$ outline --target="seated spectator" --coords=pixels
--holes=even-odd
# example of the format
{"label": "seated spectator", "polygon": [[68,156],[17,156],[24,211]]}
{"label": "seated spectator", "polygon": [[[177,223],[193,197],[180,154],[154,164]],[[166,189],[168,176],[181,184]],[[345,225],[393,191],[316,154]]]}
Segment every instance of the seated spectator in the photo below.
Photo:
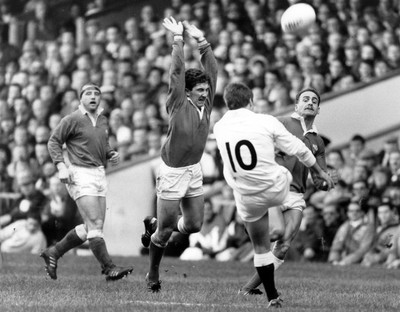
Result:
{"label": "seated spectator", "polygon": [[330,250],[335,236],[339,228],[342,223],[342,217],[336,204],[331,204],[323,207],[322,212],[322,218],[323,222],[322,227],[322,237],[321,242],[322,246],[321,251],[321,260],[327,261]]}
{"label": "seated spectator", "polygon": [[60,240],[74,227],[82,223],[82,219],[78,211],[76,203],[69,195],[65,185],[59,180],[58,175],[53,175],[49,180],[49,188],[48,201],[46,205],[43,209],[42,225],[43,231],[46,237],[49,247]]}
{"label": "seated spectator", "polygon": [[232,188],[227,184],[225,180],[221,180],[220,190],[218,194],[214,194],[211,199],[216,212],[223,216],[223,217],[227,225],[231,221],[235,213],[236,205],[234,197]]}
{"label": "seated spectator", "polygon": [[4,215],[0,216],[0,225],[4,226],[21,219],[26,219],[29,213],[33,213],[41,215],[45,206],[47,202],[46,196],[40,191],[35,189],[35,184],[36,180],[32,173],[29,169],[25,169],[18,172],[16,177],[17,185],[21,194],[20,198],[16,202],[14,206],[9,213]]}
{"label": "seated spectator", "polygon": [[389,138],[384,142],[382,150],[378,153],[378,163],[383,166],[385,167],[389,167],[389,156],[392,151],[398,151],[400,150],[398,137],[394,136],[396,137],[391,137]]}
{"label": "seated spectator", "polygon": [[226,240],[226,248],[220,252],[216,254],[215,259],[218,261],[236,261],[245,262],[253,260],[254,253],[250,239],[246,232],[243,222],[235,210],[235,212],[233,219],[229,224],[226,229],[223,240]]}
{"label": "seated spectator", "polygon": [[374,229],[372,224],[368,222],[365,213],[362,209],[358,201],[352,201],[347,208],[347,215],[348,219],[341,225],[336,234],[329,254],[328,261],[334,265],[344,266],[361,262],[364,256],[371,246],[374,238]]}
{"label": "seated spectator", "polygon": [[346,164],[352,167],[354,166],[359,157],[359,155],[365,148],[365,138],[359,134],[355,134],[355,135],[351,137],[349,144],[349,151],[348,156],[346,160]]}
{"label": "seated spectator", "polygon": [[391,185],[400,183],[400,152],[399,150],[395,150],[389,153],[389,168],[391,172]]}
{"label": "seated spectator", "polygon": [[353,169],[350,166],[346,165],[343,155],[342,151],[337,149],[332,149],[327,153],[326,158],[327,166],[329,166],[338,171],[339,177],[339,179],[343,180],[345,183],[350,184],[352,181],[352,173]]}
{"label": "seated spectator", "polygon": [[390,173],[389,169],[382,166],[376,166],[373,170],[371,175],[370,178],[369,189],[369,193],[370,201],[374,202],[376,206],[382,203],[386,191],[390,184]]}
{"label": "seated spectator", "polygon": [[226,225],[225,221],[222,216],[214,211],[211,201],[205,199],[204,208],[204,221],[200,232],[191,234],[189,236],[189,247],[181,254],[180,259],[183,260],[198,260],[214,258],[217,253],[225,249],[226,241],[222,240]]}
{"label": "seated spectator", "polygon": [[26,215],[26,219],[20,219],[8,225],[0,230],[0,240],[1,252],[10,253],[19,253],[26,252],[34,254],[39,254],[47,245],[46,239],[41,229],[41,225],[40,215],[30,213]]}
{"label": "seated spectator", "polygon": [[400,267],[400,226],[398,226],[396,231],[393,237],[392,243],[393,245],[391,249],[387,259],[385,263],[385,267],[389,269],[399,269]]}
{"label": "seated spectator", "polygon": [[397,219],[394,213],[392,205],[388,202],[380,205],[377,209],[377,215],[378,223],[376,227],[374,241],[372,246],[368,252],[364,256],[361,265],[368,267],[379,264],[383,264],[387,259],[390,252],[390,248],[393,243],[391,242],[394,235],[397,230],[399,224]]}
{"label": "seated spectator", "polygon": [[308,205],[303,211],[303,217],[297,234],[291,246],[287,255],[287,259],[298,261],[317,261],[322,259],[321,251],[322,246],[321,241],[323,233],[323,228],[322,221],[318,218],[318,214],[315,207]]}

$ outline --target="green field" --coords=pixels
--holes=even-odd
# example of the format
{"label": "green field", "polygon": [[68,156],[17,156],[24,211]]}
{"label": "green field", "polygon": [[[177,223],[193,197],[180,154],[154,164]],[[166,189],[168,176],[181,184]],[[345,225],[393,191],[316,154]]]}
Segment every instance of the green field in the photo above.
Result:
{"label": "green field", "polygon": [[[188,311],[192,312],[203,311],[265,311],[267,306],[266,296],[238,296],[237,291],[241,285],[253,271],[252,263],[218,263],[213,261],[183,262],[173,258],[164,258],[162,265],[162,292],[155,294],[147,292],[144,277],[147,270],[147,257],[131,258],[115,258],[116,263],[125,265],[133,264],[136,270],[128,277],[118,282],[106,282],[100,271],[98,264],[92,256],[82,257],[67,255],[59,260],[58,281],[50,280],[45,274],[42,259],[37,256],[5,254],[3,264],[0,270],[0,311],[164,311]],[[370,269],[354,266],[337,268],[326,264],[294,263],[286,262],[276,274],[277,286],[282,295],[284,305],[282,311],[400,311],[400,270],[389,270],[377,268]]]}

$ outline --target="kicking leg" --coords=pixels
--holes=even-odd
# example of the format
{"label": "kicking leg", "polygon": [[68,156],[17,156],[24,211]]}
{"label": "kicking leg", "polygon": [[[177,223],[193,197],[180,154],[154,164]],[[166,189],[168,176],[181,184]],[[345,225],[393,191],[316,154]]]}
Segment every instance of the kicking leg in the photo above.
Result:
{"label": "kicking leg", "polygon": [[[276,241],[284,236],[285,230],[285,218],[280,206],[276,206],[268,209],[269,217],[269,225],[270,241]],[[260,278],[258,272],[255,272],[248,282],[240,289],[239,294],[248,295],[255,295],[262,294],[262,292],[256,288],[262,283]],[[272,255],[273,262],[275,271],[283,262],[283,260],[279,259],[273,254]]]}
{"label": "kicking leg", "polygon": [[262,218],[257,221],[253,222],[244,222],[245,225],[251,239],[255,253],[254,258],[254,265],[258,273],[263,284],[269,301],[273,301],[279,297],[278,293],[275,287],[274,272],[273,256],[270,250],[269,225],[268,224],[268,212]]}

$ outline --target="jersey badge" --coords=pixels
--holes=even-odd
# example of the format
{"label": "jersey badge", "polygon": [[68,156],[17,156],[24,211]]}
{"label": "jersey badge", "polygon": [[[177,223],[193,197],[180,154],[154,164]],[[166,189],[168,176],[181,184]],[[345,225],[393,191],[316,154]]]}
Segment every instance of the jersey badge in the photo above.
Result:
{"label": "jersey badge", "polygon": [[316,144],[312,144],[313,153],[314,151],[315,153],[318,149],[318,146]]}

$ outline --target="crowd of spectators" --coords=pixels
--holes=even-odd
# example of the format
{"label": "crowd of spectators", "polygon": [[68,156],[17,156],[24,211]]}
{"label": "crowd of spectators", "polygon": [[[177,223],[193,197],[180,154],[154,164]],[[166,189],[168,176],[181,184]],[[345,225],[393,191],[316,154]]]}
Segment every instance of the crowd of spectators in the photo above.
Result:
{"label": "crowd of spectators", "polygon": [[[71,1],[70,10],[64,13],[63,23],[56,22],[51,11],[56,1],[32,0],[24,3],[23,11],[34,13],[24,25],[24,40],[21,46],[14,46],[1,36],[0,71],[0,193],[20,195],[0,197],[0,218],[2,227],[32,216],[39,221],[49,246],[79,221],[79,216],[63,185],[58,183],[56,170],[49,157],[46,144],[52,130],[64,116],[76,109],[79,104],[78,90],[89,81],[101,85],[103,112],[109,117],[111,146],[119,151],[124,161],[158,155],[167,127],[165,101],[168,89],[171,37],[164,32],[161,23],[164,17],[172,15],[178,20],[189,20],[204,30],[217,58],[219,66],[217,90],[211,126],[225,113],[222,94],[227,82],[242,81],[252,88],[256,112],[277,114],[293,104],[296,93],[303,87],[312,86],[322,94],[343,91],[355,84],[373,81],[400,67],[400,1],[380,0],[310,0],[317,13],[317,23],[301,36],[281,32],[279,22],[284,9],[298,1],[258,0],[219,0],[190,2],[171,0],[162,10],[145,4],[136,15],[106,26],[89,15],[100,12],[107,1],[92,1],[85,7]],[[310,184],[304,218],[292,255],[293,259],[330,261],[336,264],[348,264],[350,260],[368,265],[384,261],[376,253],[388,253],[389,263],[400,263],[400,234],[395,231],[386,233],[387,223],[380,218],[388,208],[393,215],[389,227],[398,223],[400,192],[400,155],[397,139],[385,143],[382,157],[375,151],[366,150],[363,136],[355,136],[350,142],[350,151],[348,159],[338,150],[329,151],[326,161],[340,172],[342,179],[335,189],[327,193],[315,192]],[[223,214],[225,230],[221,236],[226,242],[207,255],[217,258],[217,253],[226,251],[222,259],[235,258],[232,248],[249,242],[235,242],[235,233],[242,230],[231,210],[232,202],[218,195],[210,198],[214,213]],[[220,162],[211,131],[202,162],[205,188],[213,189],[213,183],[223,183]],[[370,244],[375,251],[365,250],[366,260],[357,249],[358,257],[342,256],[357,247],[357,243],[346,244],[349,235],[368,237],[357,233],[364,222],[367,229],[374,232]],[[1,1],[1,25],[10,25],[14,19],[11,1]],[[188,43],[185,48],[187,67],[198,67],[195,45]],[[393,240],[379,239],[374,236],[383,234]],[[336,233],[342,233],[346,240],[336,237]],[[392,247],[382,249],[380,242]],[[229,203],[230,208],[224,208],[223,203]],[[199,242],[190,247],[199,247]]]}

